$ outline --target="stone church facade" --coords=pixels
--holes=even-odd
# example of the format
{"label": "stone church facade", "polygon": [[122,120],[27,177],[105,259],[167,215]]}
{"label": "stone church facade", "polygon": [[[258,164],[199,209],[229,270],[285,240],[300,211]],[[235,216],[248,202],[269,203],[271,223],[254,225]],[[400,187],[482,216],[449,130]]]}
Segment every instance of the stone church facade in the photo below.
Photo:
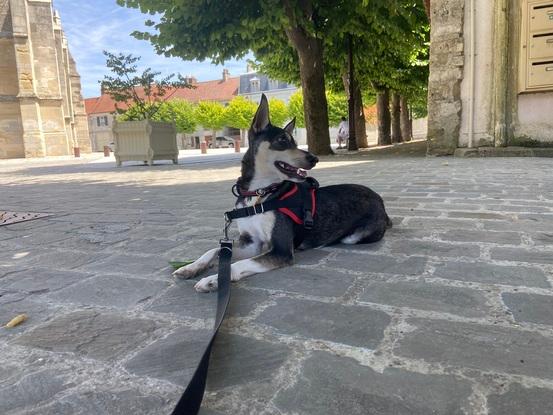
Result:
{"label": "stone church facade", "polygon": [[80,77],[68,48],[66,39],[62,30],[59,15],[53,11],[52,0],[0,0],[0,159],[7,158],[36,157],[70,155],[74,153],[74,148],[79,148],[81,152],[91,152],[86,112],[81,94]]}
{"label": "stone church facade", "polygon": [[469,154],[456,149],[491,147],[518,146],[553,146],[553,0],[431,0],[431,48],[429,90],[429,124],[428,128],[429,154],[444,155],[456,153]]}

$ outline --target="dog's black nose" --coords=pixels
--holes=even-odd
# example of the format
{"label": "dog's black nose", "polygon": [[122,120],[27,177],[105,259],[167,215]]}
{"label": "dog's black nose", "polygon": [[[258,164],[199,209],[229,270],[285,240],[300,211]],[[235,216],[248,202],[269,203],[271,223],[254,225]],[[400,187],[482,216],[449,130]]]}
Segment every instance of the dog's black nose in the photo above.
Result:
{"label": "dog's black nose", "polygon": [[306,156],[307,161],[314,165],[319,161],[318,157],[317,157],[311,153],[307,153]]}

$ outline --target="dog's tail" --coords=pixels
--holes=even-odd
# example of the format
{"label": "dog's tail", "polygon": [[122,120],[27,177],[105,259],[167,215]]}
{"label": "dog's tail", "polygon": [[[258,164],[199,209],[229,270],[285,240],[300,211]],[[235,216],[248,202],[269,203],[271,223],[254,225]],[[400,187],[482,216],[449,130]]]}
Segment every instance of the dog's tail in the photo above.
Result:
{"label": "dog's tail", "polygon": [[392,221],[386,213],[386,229],[392,228],[393,227],[393,223]]}

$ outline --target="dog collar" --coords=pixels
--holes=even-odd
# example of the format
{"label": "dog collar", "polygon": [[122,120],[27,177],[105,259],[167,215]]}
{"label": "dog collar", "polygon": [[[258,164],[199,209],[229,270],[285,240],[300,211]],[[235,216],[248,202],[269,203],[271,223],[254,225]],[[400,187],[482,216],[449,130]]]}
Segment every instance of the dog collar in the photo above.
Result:
{"label": "dog collar", "polygon": [[274,183],[266,187],[257,189],[252,191],[245,189],[241,188],[237,183],[233,185],[232,190],[233,195],[237,197],[265,196],[272,193],[276,191],[281,187],[283,183]]}

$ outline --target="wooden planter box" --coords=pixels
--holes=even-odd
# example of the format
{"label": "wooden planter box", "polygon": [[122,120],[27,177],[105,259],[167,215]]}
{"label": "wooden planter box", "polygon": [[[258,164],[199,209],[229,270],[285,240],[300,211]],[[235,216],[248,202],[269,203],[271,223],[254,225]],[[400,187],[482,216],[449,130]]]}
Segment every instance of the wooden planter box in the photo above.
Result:
{"label": "wooden planter box", "polygon": [[113,125],[114,141],[114,153],[116,160],[117,166],[121,166],[123,161],[142,161],[151,166],[154,160],[172,160],[174,164],[178,164],[178,156],[179,152],[176,139],[176,129],[174,124],[147,120],[141,121],[127,121],[119,122],[115,121]]}

